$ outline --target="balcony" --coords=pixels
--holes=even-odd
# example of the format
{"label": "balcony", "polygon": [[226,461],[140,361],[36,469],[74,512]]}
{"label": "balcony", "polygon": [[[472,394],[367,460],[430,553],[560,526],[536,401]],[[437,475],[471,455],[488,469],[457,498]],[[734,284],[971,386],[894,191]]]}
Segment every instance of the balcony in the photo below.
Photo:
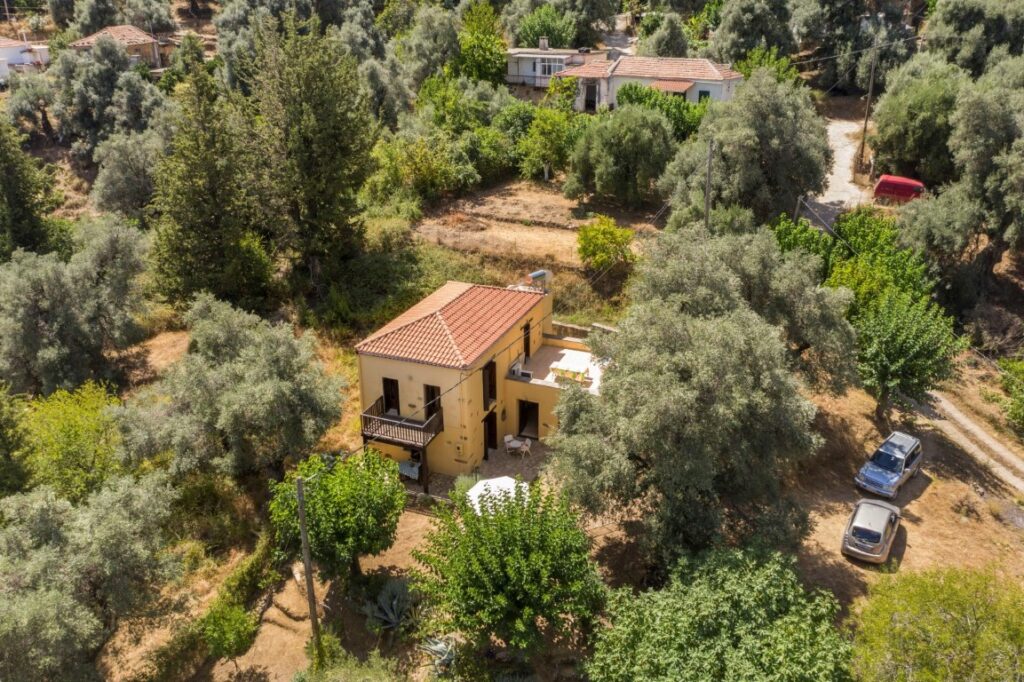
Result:
{"label": "balcony", "polygon": [[362,413],[361,418],[362,436],[366,442],[376,440],[416,449],[424,449],[443,429],[443,416],[440,410],[425,421],[421,421],[384,412],[384,400],[381,396]]}
{"label": "balcony", "polygon": [[510,369],[508,378],[529,383],[557,388],[574,382],[591,394],[598,395],[605,364],[588,351],[577,350],[542,344],[529,359],[517,361]]}

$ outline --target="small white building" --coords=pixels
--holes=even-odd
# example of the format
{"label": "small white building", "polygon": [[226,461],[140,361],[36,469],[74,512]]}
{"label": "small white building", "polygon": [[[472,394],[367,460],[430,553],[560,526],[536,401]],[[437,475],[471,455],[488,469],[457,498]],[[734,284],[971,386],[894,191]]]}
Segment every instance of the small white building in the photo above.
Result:
{"label": "small white building", "polygon": [[25,40],[18,40],[0,37],[0,79],[7,80],[10,71],[32,70],[41,68],[49,63],[49,47],[44,44],[33,44]]}
{"label": "small white building", "polygon": [[557,73],[558,77],[575,77],[579,79],[580,90],[576,105],[578,111],[594,111],[603,105],[613,109],[618,103],[617,98],[618,89],[627,83],[638,83],[681,97],[695,103],[708,98],[718,101],[731,100],[744,76],[725,64],[719,64],[703,58],[667,58],[624,55],[612,60],[591,62],[571,67]]}
{"label": "small white building", "polygon": [[541,45],[535,48],[512,48],[507,51],[507,66],[506,83],[510,86],[520,86],[542,90],[547,88],[553,75],[570,67],[596,61],[607,62],[607,52],[588,48],[570,49],[561,49],[549,48],[545,39],[541,39]]}

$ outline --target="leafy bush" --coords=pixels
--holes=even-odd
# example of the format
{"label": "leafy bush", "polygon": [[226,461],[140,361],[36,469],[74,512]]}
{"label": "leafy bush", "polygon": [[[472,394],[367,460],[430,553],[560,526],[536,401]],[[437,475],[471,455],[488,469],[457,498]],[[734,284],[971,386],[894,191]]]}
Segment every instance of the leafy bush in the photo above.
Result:
{"label": "leafy bush", "polygon": [[735,68],[747,78],[750,78],[754,71],[761,68],[765,68],[774,73],[776,78],[780,82],[799,82],[800,76],[798,69],[794,66],[790,57],[779,54],[778,46],[773,46],[769,49],[762,45],[754,48],[748,52],[745,57],[736,63]]}
{"label": "leafy bush", "polygon": [[634,235],[631,229],[618,227],[613,218],[603,215],[597,215],[593,221],[580,227],[577,235],[578,253],[585,267],[593,271],[601,271],[618,265],[630,263],[635,256],[630,248]]}
{"label": "leafy bush", "polygon": [[413,553],[427,569],[416,576],[415,585],[439,608],[441,620],[463,633],[478,647],[495,637],[514,650],[535,650],[547,636],[579,636],[588,629],[603,599],[603,589],[588,553],[588,539],[578,524],[578,518],[563,500],[534,486],[528,492],[520,486],[512,498],[485,498],[479,514],[466,498],[455,500],[453,509],[442,505],[436,527],[427,537],[425,549]]}
{"label": "leafy bush", "polygon": [[620,106],[632,104],[659,111],[667,117],[672,126],[673,133],[677,141],[683,141],[696,132],[707,109],[708,99],[695,105],[682,97],[673,96],[637,82],[624,84],[617,92],[617,99]]}
{"label": "leafy bush", "polygon": [[45,398],[40,398],[30,402],[24,416],[25,446],[21,456],[30,475],[32,484],[50,486],[62,497],[76,503],[98,488],[106,479],[120,472],[121,468],[117,453],[120,443],[120,435],[112,409],[121,404],[116,396],[111,395],[104,386],[92,382],[88,382],[73,392],[59,390]]}
{"label": "leafy bush", "polygon": [[258,619],[242,606],[219,602],[201,619],[200,626],[204,640],[211,655],[217,658],[229,658],[233,660],[245,653],[251,646],[255,638],[258,625]]}
{"label": "leafy bush", "polygon": [[516,44],[521,47],[538,48],[541,37],[547,37],[550,48],[568,48],[572,46],[576,33],[576,28],[572,17],[555,9],[552,5],[545,4],[536,8],[519,22],[516,32]]}
{"label": "leafy bush", "polygon": [[270,513],[278,548],[285,557],[298,556],[300,542],[295,477],[300,476],[307,480],[316,477],[306,488],[306,513],[309,529],[309,543],[312,557],[334,578],[347,572],[358,573],[360,555],[384,552],[394,541],[399,517],[405,505],[405,489],[398,476],[398,464],[371,450],[330,465],[321,457],[312,457],[304,461],[281,482],[274,485]]}
{"label": "leafy bush", "polygon": [[1006,407],[1007,418],[1013,426],[1019,430],[1024,430],[1024,360],[1006,359],[1001,359],[998,364],[1003,372],[1002,379],[1002,386],[1009,396],[1009,401]]}
{"label": "leafy bush", "polygon": [[870,587],[866,604],[855,616],[854,669],[859,679],[866,682],[926,680],[974,680],[992,682],[1012,679],[1021,673],[1021,661],[1024,656],[1024,614],[1019,607],[1024,600],[1024,591],[1017,582],[1005,579],[988,571],[947,568],[885,576]]}
{"label": "leafy bush", "polygon": [[796,572],[794,560],[775,553],[764,558],[738,550],[715,550],[696,560],[684,560],[675,569],[668,586],[636,595],[627,589],[615,592],[609,607],[610,627],[599,630],[593,656],[586,667],[589,678],[595,682],[730,680],[765,682],[770,680],[849,681],[850,645],[833,624],[839,607],[831,593],[805,591]]}
{"label": "leafy bush", "polygon": [[627,105],[600,117],[584,131],[574,148],[571,157],[571,169],[564,188],[565,196],[578,197],[588,193],[615,198],[630,206],[636,206],[651,200],[654,196],[655,183],[662,174],[675,151],[673,132],[667,117],[659,111],[637,106]]}
{"label": "leafy bush", "polygon": [[463,12],[462,19],[462,30],[458,33],[459,53],[457,61],[459,71],[473,80],[487,81],[503,85],[507,61],[505,44],[494,9],[488,0],[472,0]]}

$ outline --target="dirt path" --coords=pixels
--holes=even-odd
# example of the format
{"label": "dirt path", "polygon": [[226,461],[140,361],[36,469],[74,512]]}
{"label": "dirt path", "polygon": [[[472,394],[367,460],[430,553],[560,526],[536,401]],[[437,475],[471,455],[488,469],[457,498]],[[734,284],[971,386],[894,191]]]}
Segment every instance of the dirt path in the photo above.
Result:
{"label": "dirt path", "polygon": [[[829,174],[827,187],[824,193],[808,201],[813,211],[830,225],[840,213],[870,201],[870,197],[867,191],[854,182],[854,166],[859,144],[859,136],[862,124],[859,118],[852,117],[852,112],[836,111],[827,120],[827,130],[829,145],[833,153],[833,164]],[[813,220],[815,216],[811,214],[807,216]]]}
{"label": "dirt path", "polygon": [[939,429],[964,450],[987,466],[1008,485],[1016,489],[1019,493],[1024,494],[1024,460],[992,434],[983,426],[960,410],[944,394],[933,392],[929,394],[934,403],[934,408],[922,405],[921,412],[935,427]]}

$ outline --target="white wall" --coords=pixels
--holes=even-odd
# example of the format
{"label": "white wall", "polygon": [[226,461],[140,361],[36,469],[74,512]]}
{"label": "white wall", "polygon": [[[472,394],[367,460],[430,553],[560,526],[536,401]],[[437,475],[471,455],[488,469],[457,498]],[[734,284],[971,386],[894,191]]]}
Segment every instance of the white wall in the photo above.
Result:
{"label": "white wall", "polygon": [[9,70],[7,62],[5,58],[0,57],[0,79],[6,80],[9,79]]}
{"label": "white wall", "polygon": [[4,59],[9,66],[13,66],[33,64],[37,59],[46,65],[49,61],[49,50],[47,46],[37,46],[33,45],[34,51],[25,52],[25,45],[20,45],[13,47],[8,47],[0,48],[0,59]]}
{"label": "white wall", "polygon": [[19,65],[23,63],[23,57],[21,53],[24,48],[23,46],[17,46],[13,47],[6,47],[0,48],[0,59],[4,59],[8,65]]}

